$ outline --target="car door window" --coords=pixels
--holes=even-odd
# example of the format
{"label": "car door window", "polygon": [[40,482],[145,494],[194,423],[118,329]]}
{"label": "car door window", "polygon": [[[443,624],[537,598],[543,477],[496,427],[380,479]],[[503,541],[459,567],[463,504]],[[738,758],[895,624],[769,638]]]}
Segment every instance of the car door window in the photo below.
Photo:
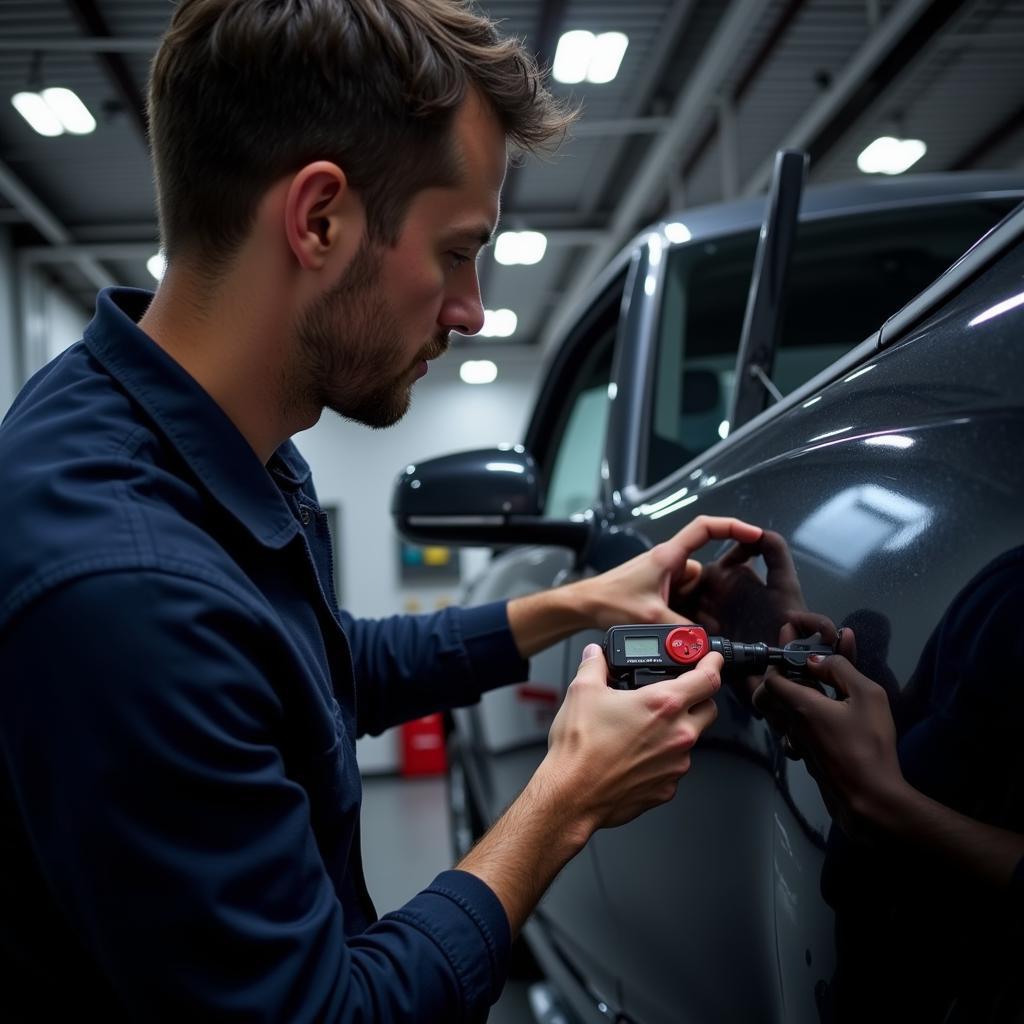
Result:
{"label": "car door window", "polygon": [[[798,387],[861,342],[947,268],[1008,210],[1007,202],[978,200],[956,204],[928,205],[814,221],[800,225],[791,262],[783,320],[771,379],[783,396]],[[657,334],[657,352],[642,485],[654,484],[728,435],[735,366],[757,240],[755,231],[714,240],[699,241],[671,250],[667,259]]]}
{"label": "car door window", "polygon": [[548,517],[563,518],[591,507],[599,497],[601,461],[603,457],[610,404],[609,387],[624,281],[624,274],[601,297],[595,314],[570,346],[573,351],[567,361],[562,385],[550,389],[548,399],[557,406],[551,443],[543,460],[547,485],[544,511]]}

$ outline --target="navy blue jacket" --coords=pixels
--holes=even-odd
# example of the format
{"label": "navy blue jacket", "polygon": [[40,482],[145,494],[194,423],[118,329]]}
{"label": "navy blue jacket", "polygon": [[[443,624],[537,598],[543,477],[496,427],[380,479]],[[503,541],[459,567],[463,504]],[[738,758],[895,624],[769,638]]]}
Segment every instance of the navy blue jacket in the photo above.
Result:
{"label": "navy blue jacket", "polygon": [[34,376],[11,407],[0,434],[0,1018],[197,1021],[474,1021],[482,1018],[502,987],[510,930],[501,905],[488,887],[467,872],[446,871],[406,905],[378,920],[364,884],[359,849],[360,784],[354,738],[441,708],[472,702],[487,688],[525,678],[502,605],[375,621],[353,619],[335,606],[329,534],[306,465],[290,441],[264,466],[225,414],[186,372],[135,325],[152,296],[128,289],[103,291],[84,339]]}

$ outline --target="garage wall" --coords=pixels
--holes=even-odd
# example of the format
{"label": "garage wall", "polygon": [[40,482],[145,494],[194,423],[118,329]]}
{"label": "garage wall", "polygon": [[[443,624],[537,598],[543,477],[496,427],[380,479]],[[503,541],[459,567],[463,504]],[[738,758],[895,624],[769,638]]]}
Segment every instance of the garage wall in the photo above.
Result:
{"label": "garage wall", "polygon": [[[356,615],[377,617],[405,610],[429,610],[456,597],[458,584],[431,586],[403,584],[399,578],[398,541],[389,513],[393,482],[406,465],[436,455],[521,440],[534,395],[538,370],[535,354],[502,352],[498,379],[490,385],[467,385],[459,380],[457,372],[463,356],[452,353],[431,366],[428,376],[416,385],[411,410],[400,423],[386,430],[372,430],[327,412],[315,427],[294,439],[311,466],[322,504],[337,504],[341,510],[341,536],[338,543],[343,604]],[[480,564],[480,554],[462,552],[464,577]]]}
{"label": "garage wall", "polygon": [[32,289],[38,289],[40,318],[35,328],[39,333],[33,350],[33,364],[28,367],[29,376],[80,339],[93,315],[45,277],[41,271],[29,271],[32,281]]}
{"label": "garage wall", "polygon": [[[91,314],[37,269],[29,269],[25,290],[19,290],[13,249],[9,229],[0,225],[0,417],[6,411],[24,382],[35,372],[66,348],[81,338]],[[30,333],[26,343],[23,339],[20,303],[26,299],[30,309],[24,325]]]}
{"label": "garage wall", "polygon": [[0,417],[5,413],[18,389],[16,353],[17,328],[16,323],[16,299],[14,265],[9,228],[0,224]]}
{"label": "garage wall", "polygon": [[[459,582],[432,587],[403,584],[399,576],[398,540],[389,512],[392,487],[396,477],[408,463],[459,450],[521,440],[539,380],[538,356],[532,350],[501,348],[499,376],[493,384],[472,386],[459,381],[458,368],[463,358],[481,358],[487,353],[452,353],[431,366],[428,376],[416,384],[410,413],[392,428],[375,431],[326,412],[316,426],[294,438],[311,467],[322,505],[336,504],[340,510],[340,532],[336,553],[340,563],[342,604],[356,616],[379,617],[406,611],[430,611],[458,600]],[[364,773],[391,772],[399,767],[399,741],[396,729],[358,742],[359,765]],[[479,571],[489,558],[488,550],[462,550],[459,554],[463,582]]]}

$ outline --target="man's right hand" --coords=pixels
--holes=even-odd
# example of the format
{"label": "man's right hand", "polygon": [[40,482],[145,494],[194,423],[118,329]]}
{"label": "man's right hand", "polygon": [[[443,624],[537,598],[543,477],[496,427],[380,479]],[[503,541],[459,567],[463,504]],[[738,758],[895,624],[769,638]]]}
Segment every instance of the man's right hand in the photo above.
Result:
{"label": "man's right hand", "polygon": [[714,722],[717,712],[712,698],[720,686],[721,656],[711,652],[688,673],[632,691],[610,689],[602,649],[593,643],[585,648],[580,668],[550,729],[548,753],[519,797],[457,867],[476,875],[492,889],[506,911],[512,935],[516,934],[545,890],[567,861],[577,854],[597,828],[618,826],[674,796],[679,780],[690,769],[690,752],[702,732]]}
{"label": "man's right hand", "polygon": [[710,652],[689,672],[633,691],[608,688],[607,666],[600,647],[593,643],[585,648],[581,664],[550,730],[548,755],[537,772],[564,794],[566,819],[578,821],[588,836],[598,828],[618,826],[674,796],[679,780],[690,769],[691,751],[703,731],[715,721],[718,712],[712,698],[721,686],[722,656]]}

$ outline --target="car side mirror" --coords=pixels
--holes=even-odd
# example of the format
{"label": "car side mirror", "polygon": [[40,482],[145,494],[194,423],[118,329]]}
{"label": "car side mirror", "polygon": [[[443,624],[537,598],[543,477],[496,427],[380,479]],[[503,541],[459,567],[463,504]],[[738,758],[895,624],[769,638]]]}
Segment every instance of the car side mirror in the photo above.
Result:
{"label": "car side mirror", "polygon": [[394,488],[391,510],[398,531],[414,542],[486,546],[533,544],[567,547],[581,553],[591,538],[592,520],[584,515],[568,519],[550,519],[543,516],[540,474],[534,458],[520,445],[470,451],[443,456],[408,466],[399,477]]}

